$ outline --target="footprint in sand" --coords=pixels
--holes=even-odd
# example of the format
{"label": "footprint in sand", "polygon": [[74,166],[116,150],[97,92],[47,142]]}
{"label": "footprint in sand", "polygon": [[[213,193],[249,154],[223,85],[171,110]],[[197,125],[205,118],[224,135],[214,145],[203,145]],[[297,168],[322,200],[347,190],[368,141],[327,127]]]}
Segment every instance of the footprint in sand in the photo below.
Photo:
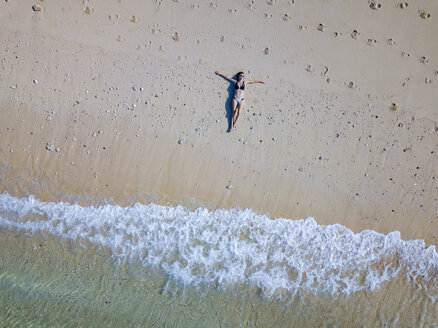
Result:
{"label": "footprint in sand", "polygon": [[425,83],[427,84],[431,84],[433,82],[432,79],[426,78],[425,79]]}
{"label": "footprint in sand", "polygon": [[245,3],[244,7],[245,5],[245,8],[253,10],[255,10],[255,4],[253,0],[251,1],[250,1],[246,3]]}
{"label": "footprint in sand", "polygon": [[130,18],[130,20],[132,23],[136,23],[138,20],[139,19],[135,16],[133,14]]}
{"label": "footprint in sand", "polygon": [[305,68],[306,71],[310,73],[313,72],[313,69],[311,65],[306,65]]}
{"label": "footprint in sand", "polygon": [[427,58],[425,56],[421,56],[423,57],[420,57],[420,62],[423,64],[427,64],[429,62]]}
{"label": "footprint in sand", "polygon": [[318,23],[317,29],[318,31],[322,32],[326,29],[326,25],[325,27],[321,22],[319,25]]}
{"label": "footprint in sand", "polygon": [[333,32],[333,37],[337,38],[338,37],[342,36],[342,33],[338,32]]}
{"label": "footprint in sand", "polygon": [[375,10],[379,9],[381,8],[381,4],[376,2],[377,1],[371,0],[369,2],[370,9],[371,8]]}
{"label": "footprint in sand", "polygon": [[276,2],[276,0],[266,0],[267,4],[272,5],[274,5]]}
{"label": "footprint in sand", "polygon": [[404,3],[400,3],[400,8],[403,9],[407,8],[408,7],[408,3],[406,2],[402,2]]}
{"label": "footprint in sand", "polygon": [[38,5],[36,4],[32,6],[33,11],[37,12],[41,12],[42,8]]}
{"label": "footprint in sand", "polygon": [[392,111],[396,111],[397,109],[397,105],[394,103],[393,102],[390,106],[390,108]]}
{"label": "footprint in sand", "polygon": [[222,42],[224,42],[225,38],[226,37],[222,36],[218,39]]}
{"label": "footprint in sand", "polygon": [[392,46],[395,45],[395,41],[391,38],[390,37],[387,41],[387,44]]}
{"label": "footprint in sand", "polygon": [[267,55],[271,54],[271,50],[269,48],[265,48],[264,51],[265,55]]}
{"label": "footprint in sand", "polygon": [[351,37],[354,39],[358,39],[360,35],[360,32],[356,31],[358,30],[353,30],[351,34]]}
{"label": "footprint in sand", "polygon": [[174,32],[172,35],[172,39],[175,41],[179,41],[181,40],[181,36],[178,32]]}
{"label": "footprint in sand", "polygon": [[367,42],[368,45],[373,46],[378,42],[374,39],[368,39]]}
{"label": "footprint in sand", "polygon": [[303,30],[307,29],[307,27],[303,25],[298,25],[298,29],[299,31],[303,31]]}
{"label": "footprint in sand", "polygon": [[347,82],[347,86],[352,89],[356,90],[357,89],[357,85],[352,81],[351,80],[348,84]]}
{"label": "footprint in sand", "polygon": [[329,70],[327,66],[324,66],[324,68],[321,74],[323,76],[324,76],[328,73],[328,69]]}
{"label": "footprint in sand", "polygon": [[116,40],[120,42],[126,42],[126,38],[125,37],[121,35],[117,35]]}
{"label": "footprint in sand", "polygon": [[282,17],[282,19],[286,22],[290,20],[291,18],[291,16],[289,14],[285,13]]}
{"label": "footprint in sand", "polygon": [[94,13],[94,9],[87,6],[84,10],[84,12],[88,15],[92,15],[90,14]]}
{"label": "footprint in sand", "polygon": [[431,15],[424,10],[420,10],[419,13],[421,18],[424,19],[430,18]]}

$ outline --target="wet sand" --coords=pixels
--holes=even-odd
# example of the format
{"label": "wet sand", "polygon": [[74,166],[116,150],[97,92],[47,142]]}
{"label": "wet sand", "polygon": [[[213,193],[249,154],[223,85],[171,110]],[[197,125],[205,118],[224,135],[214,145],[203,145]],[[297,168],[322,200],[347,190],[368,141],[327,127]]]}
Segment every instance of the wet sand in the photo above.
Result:
{"label": "wet sand", "polygon": [[[0,2],[0,191],[19,196],[32,194],[43,200],[64,200],[95,204],[109,201],[125,205],[138,201],[218,208],[247,207],[272,216],[296,219],[313,216],[319,224],[340,223],[355,231],[371,229],[381,232],[400,230],[403,239],[422,238],[429,244],[438,244],[438,113],[437,109],[438,55],[436,31],[438,27],[438,5],[431,1],[402,5],[395,1],[380,3],[336,1],[316,4],[298,1],[216,1],[201,3],[190,1],[111,2],[23,1]],[[235,131],[227,133],[233,86],[213,73],[217,70],[230,76],[243,69],[249,79],[265,80],[266,85],[249,85],[246,91],[246,106]]]}

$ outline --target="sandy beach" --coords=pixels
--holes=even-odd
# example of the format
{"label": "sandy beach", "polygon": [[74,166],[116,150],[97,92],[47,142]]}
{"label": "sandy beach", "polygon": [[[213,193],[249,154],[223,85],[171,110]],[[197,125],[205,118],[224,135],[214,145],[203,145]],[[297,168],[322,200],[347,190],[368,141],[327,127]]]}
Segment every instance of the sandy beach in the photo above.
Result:
{"label": "sandy beach", "polygon": [[[262,0],[258,1],[70,1],[28,1],[2,0],[0,6],[0,191],[18,197],[32,194],[44,201],[66,201],[84,204],[114,203],[128,206],[135,202],[183,205],[189,208],[249,208],[272,217],[299,219],[311,216],[320,224],[340,223],[356,232],[367,229],[385,233],[398,229],[403,239],[424,239],[428,245],[438,243],[438,39],[438,4],[432,0],[411,2]],[[265,80],[265,84],[248,85],[246,92],[246,104],[235,131],[228,132],[228,117],[234,86],[213,73],[217,70],[231,76],[242,70],[251,79]]]}

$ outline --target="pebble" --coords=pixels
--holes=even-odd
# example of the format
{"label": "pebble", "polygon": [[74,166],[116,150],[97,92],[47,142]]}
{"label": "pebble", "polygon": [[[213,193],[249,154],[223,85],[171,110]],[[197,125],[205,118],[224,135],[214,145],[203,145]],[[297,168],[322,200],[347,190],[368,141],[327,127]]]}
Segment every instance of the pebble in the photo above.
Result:
{"label": "pebble", "polygon": [[16,89],[17,87],[17,85],[11,85],[10,88],[12,89]]}
{"label": "pebble", "polygon": [[232,185],[228,185],[227,187],[226,185],[226,189],[231,190],[233,189],[233,186]]}
{"label": "pebble", "polygon": [[60,148],[58,147],[54,150],[58,153],[60,152]]}
{"label": "pebble", "polygon": [[36,78],[35,80],[34,78],[33,83],[38,84],[39,82]]}
{"label": "pebble", "polygon": [[179,139],[178,142],[179,145],[182,145],[184,143],[184,139]]}
{"label": "pebble", "polygon": [[46,145],[46,150],[52,151],[53,149],[53,145],[50,145],[48,142]]}

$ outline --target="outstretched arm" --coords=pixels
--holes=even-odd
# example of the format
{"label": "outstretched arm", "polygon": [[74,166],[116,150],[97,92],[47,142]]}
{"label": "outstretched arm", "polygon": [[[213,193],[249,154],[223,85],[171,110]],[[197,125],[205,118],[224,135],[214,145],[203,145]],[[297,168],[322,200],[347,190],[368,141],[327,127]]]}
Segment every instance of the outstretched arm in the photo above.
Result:
{"label": "outstretched arm", "polygon": [[265,82],[261,80],[249,80],[251,81],[246,81],[246,83],[250,84],[254,84],[259,83],[264,84]]}
{"label": "outstretched arm", "polygon": [[232,83],[236,83],[237,82],[236,80],[229,77],[217,71],[216,70],[215,74],[222,77],[223,78]]}

